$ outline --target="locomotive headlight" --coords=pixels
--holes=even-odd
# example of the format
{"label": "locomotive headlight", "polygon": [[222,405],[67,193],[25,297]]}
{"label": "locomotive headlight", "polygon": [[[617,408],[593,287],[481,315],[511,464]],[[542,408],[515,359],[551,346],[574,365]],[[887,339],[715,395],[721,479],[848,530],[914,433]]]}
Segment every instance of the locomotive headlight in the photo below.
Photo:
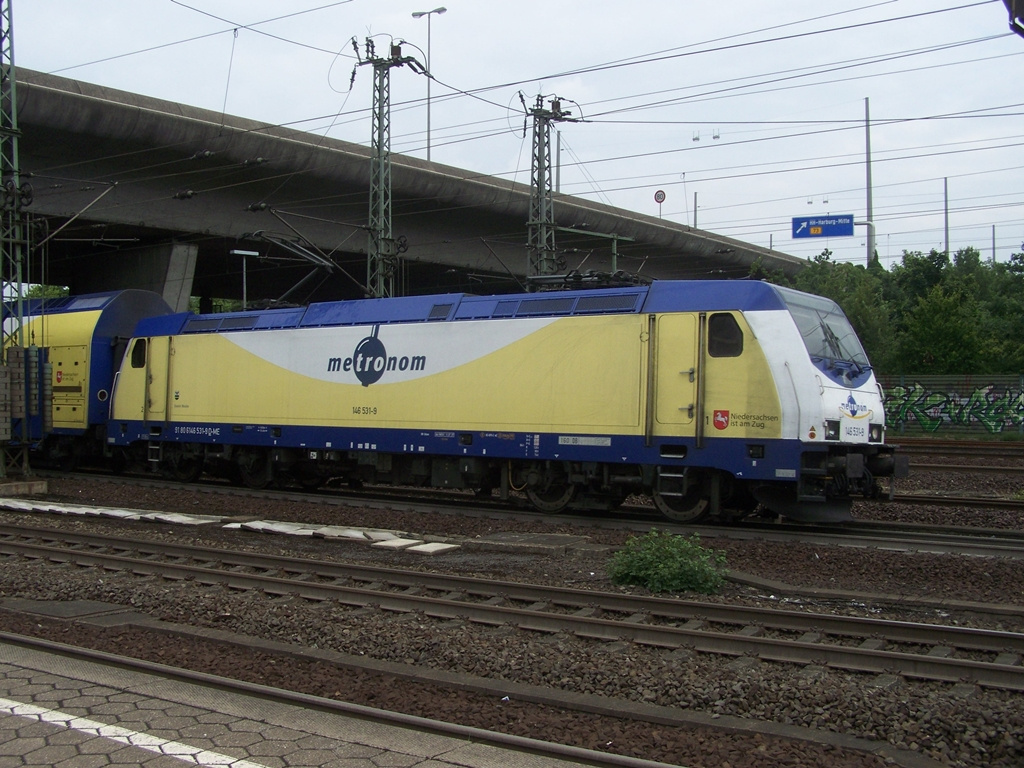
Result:
{"label": "locomotive headlight", "polygon": [[826,440],[839,440],[840,432],[840,422],[837,420],[826,420],[825,425],[825,432],[824,436]]}
{"label": "locomotive headlight", "polygon": [[871,424],[869,427],[869,442],[874,443],[878,443],[882,442],[883,429],[881,424]]}

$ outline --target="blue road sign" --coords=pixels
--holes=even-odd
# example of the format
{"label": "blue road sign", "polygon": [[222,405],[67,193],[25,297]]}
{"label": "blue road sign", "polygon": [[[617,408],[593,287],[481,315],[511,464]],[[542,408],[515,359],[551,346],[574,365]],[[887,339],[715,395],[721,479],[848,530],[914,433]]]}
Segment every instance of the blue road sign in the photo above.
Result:
{"label": "blue road sign", "polygon": [[793,217],[792,222],[792,238],[832,237],[854,236],[854,215],[850,215],[832,215],[805,217]]}

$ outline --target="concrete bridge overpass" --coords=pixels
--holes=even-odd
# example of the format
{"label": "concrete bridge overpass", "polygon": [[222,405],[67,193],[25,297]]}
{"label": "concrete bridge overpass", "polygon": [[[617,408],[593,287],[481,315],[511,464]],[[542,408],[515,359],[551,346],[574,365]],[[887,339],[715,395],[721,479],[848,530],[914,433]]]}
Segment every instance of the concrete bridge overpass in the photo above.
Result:
{"label": "concrete bridge overpass", "polygon": [[[19,68],[17,87],[22,177],[32,186],[32,203],[25,209],[39,226],[34,241],[46,244],[32,253],[30,280],[69,285],[74,293],[123,287],[146,287],[161,292],[181,309],[190,296],[226,298],[313,300],[360,297],[365,280],[370,152],[368,147]],[[518,290],[527,270],[526,236],[530,186],[406,156],[392,155],[393,230],[408,243],[398,280],[401,294],[419,294],[446,291],[489,293]],[[796,274],[803,260],[683,225],[571,196],[556,196],[554,210],[559,232],[556,239],[567,269],[612,271],[612,240],[598,235],[617,234],[615,268],[655,278],[743,277],[758,258],[767,269]],[[323,252],[338,269],[326,279],[297,257],[288,244],[299,239]],[[231,251],[258,252],[258,257],[237,255]]]}

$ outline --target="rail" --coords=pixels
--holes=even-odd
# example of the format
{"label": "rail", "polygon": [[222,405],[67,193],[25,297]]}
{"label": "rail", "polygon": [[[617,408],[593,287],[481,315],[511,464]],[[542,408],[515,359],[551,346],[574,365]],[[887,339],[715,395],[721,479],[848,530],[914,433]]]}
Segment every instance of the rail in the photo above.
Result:
{"label": "rail", "polygon": [[909,677],[952,682],[970,680],[982,686],[1024,691],[1024,634],[1009,632],[779,610],[726,606],[705,602],[648,597],[487,580],[221,550],[15,526],[1,526],[0,554],[126,572],[262,592],[269,595],[294,595],[310,601],[332,601],[359,608],[417,613],[442,620],[461,619],[492,625],[510,624],[525,630],[610,640],[627,640],[643,644],[729,655],[753,655],[765,660],[803,664],[822,664],[853,671],[876,673],[896,671]]}

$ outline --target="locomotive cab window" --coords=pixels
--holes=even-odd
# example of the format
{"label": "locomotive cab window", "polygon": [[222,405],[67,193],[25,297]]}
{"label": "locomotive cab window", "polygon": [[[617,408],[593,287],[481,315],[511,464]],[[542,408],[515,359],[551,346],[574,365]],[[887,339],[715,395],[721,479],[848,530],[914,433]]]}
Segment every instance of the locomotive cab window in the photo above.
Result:
{"label": "locomotive cab window", "polygon": [[708,352],[711,357],[736,357],[741,355],[743,351],[743,333],[733,315],[725,313],[717,313],[710,316],[708,322]]}
{"label": "locomotive cab window", "polygon": [[132,348],[131,359],[131,368],[144,368],[146,365],[146,354],[147,346],[146,339],[141,338],[136,340]]}

